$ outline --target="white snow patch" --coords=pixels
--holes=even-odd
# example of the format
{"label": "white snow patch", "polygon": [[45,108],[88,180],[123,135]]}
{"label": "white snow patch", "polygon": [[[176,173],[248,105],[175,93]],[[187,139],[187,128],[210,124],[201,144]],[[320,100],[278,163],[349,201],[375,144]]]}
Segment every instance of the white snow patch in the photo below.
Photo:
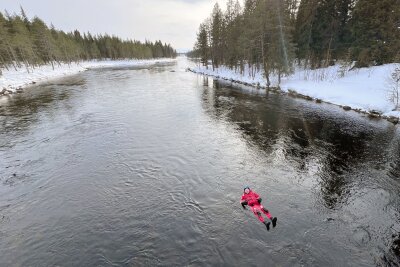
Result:
{"label": "white snow patch", "polygon": [[[370,111],[375,110],[383,113],[384,116],[391,116],[400,117],[400,111],[392,111],[396,107],[389,99],[389,86],[388,81],[390,76],[399,64],[387,64],[385,65],[360,69],[346,70],[345,75],[341,75],[341,65],[336,65],[331,67],[313,70],[308,70],[297,68],[294,73],[287,77],[282,77],[280,88],[284,91],[293,90],[300,94],[323,100],[323,101],[342,106],[349,106],[354,109],[359,109],[365,111]],[[214,70],[210,67],[197,66],[191,70],[197,73],[203,74],[225,79],[256,85],[259,83],[263,88],[267,85],[262,71],[257,72],[252,76],[248,67],[246,67],[245,74],[240,74],[239,70],[235,71],[223,66]],[[277,75],[271,75],[271,86],[278,87],[278,82]]]}
{"label": "white snow patch", "polygon": [[24,67],[16,70],[11,67],[7,70],[3,69],[0,78],[0,92],[4,89],[14,91],[19,88],[34,83],[75,74],[89,69],[113,67],[130,67],[152,65],[158,63],[164,63],[175,62],[177,59],[153,59],[149,60],[117,60],[87,61],[69,64],[54,65],[54,70],[51,65],[45,65],[28,70]]}

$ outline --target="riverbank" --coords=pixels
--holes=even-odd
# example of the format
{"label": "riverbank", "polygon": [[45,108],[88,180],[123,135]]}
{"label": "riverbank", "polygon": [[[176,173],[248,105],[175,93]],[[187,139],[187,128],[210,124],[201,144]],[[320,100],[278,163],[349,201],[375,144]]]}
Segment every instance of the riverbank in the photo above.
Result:
{"label": "riverbank", "polygon": [[[297,68],[294,73],[287,77],[283,77],[279,85],[277,75],[272,75],[271,80],[271,86],[280,89],[281,92],[297,97],[318,102],[325,102],[340,106],[347,110],[353,110],[364,113],[368,113],[371,116],[384,118],[398,124],[400,116],[400,111],[395,111],[395,104],[389,100],[390,90],[390,75],[399,64],[389,64],[381,66],[350,70],[350,67],[345,67],[338,65],[326,68],[313,70],[308,70]],[[245,76],[239,73],[226,67],[221,67],[214,70],[210,67],[197,66],[196,68],[191,68],[190,71],[196,73],[210,76],[246,85],[265,89],[267,83],[261,71],[257,72],[252,76],[249,69],[245,69]]]}
{"label": "riverbank", "polygon": [[115,67],[131,67],[151,65],[158,63],[176,62],[176,59],[152,59],[150,60],[111,60],[91,61],[87,61],[69,64],[54,65],[54,70],[51,64],[45,65],[32,69],[20,68],[16,70],[11,67],[7,70],[2,70],[2,74],[0,77],[0,95],[5,94],[10,94],[22,91],[24,87],[33,84],[78,73],[89,69]]}
{"label": "riverbank", "polygon": [[[216,90],[204,85],[203,77],[181,71],[191,63],[184,58],[178,58],[178,65],[157,66],[154,70],[133,71],[128,68],[112,68],[105,71],[88,71],[47,86],[28,88],[26,93],[0,98],[0,266],[102,266],[107,265],[186,266],[190,265],[209,266],[299,266],[397,266],[399,262],[398,245],[400,241],[400,182],[399,154],[400,130],[383,120],[371,121],[356,114],[345,114],[327,105],[318,106],[278,94],[267,96],[247,93],[254,90]],[[243,210],[237,201],[245,184],[250,184],[260,195],[267,196],[271,213],[279,218],[277,227],[268,231],[249,210]],[[141,203],[137,205],[140,196],[151,196]]]}

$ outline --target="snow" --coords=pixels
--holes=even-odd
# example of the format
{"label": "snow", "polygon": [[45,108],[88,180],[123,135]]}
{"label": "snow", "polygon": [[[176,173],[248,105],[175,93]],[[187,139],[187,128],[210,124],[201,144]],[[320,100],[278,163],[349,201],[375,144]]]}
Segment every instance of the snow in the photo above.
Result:
{"label": "snow", "polygon": [[[341,106],[346,106],[368,112],[374,110],[380,112],[385,116],[391,116],[400,117],[400,111],[393,111],[395,105],[389,100],[390,76],[393,72],[400,64],[389,64],[385,65],[367,68],[349,70],[349,67],[344,68],[339,65],[313,70],[306,70],[298,67],[291,76],[283,77],[279,88],[286,92],[293,90],[300,94]],[[79,63],[56,65],[54,71],[51,65],[40,66],[28,72],[26,68],[3,70],[3,74],[0,77],[0,92],[4,89],[15,91],[19,88],[31,84],[78,73],[88,69],[114,67],[126,67],[143,66],[161,63],[175,62],[177,59],[154,59],[152,60],[123,60],[115,61],[111,60],[97,61],[87,61]],[[236,71],[223,66],[214,70],[210,67],[199,66],[190,70],[198,73],[254,85],[258,84],[262,87],[266,87],[266,81],[261,71],[255,72],[254,78],[249,75],[250,70],[247,66],[243,75]],[[276,75],[271,75],[271,86],[278,87],[278,80]]]}
{"label": "snow", "polygon": [[152,65],[158,63],[162,63],[175,62],[175,59],[154,59],[150,60],[113,60],[91,61],[87,61],[69,64],[54,65],[54,71],[52,65],[45,65],[28,70],[24,67],[16,70],[11,67],[7,70],[3,69],[0,78],[0,92],[5,89],[15,92],[14,91],[19,88],[24,87],[30,84],[75,74],[91,69],[97,68],[118,67],[130,67]]}
{"label": "snow", "polygon": [[[389,100],[390,76],[399,64],[389,64],[367,68],[349,70],[349,67],[342,67],[342,69],[340,64],[326,68],[311,70],[307,70],[300,68],[296,68],[293,74],[287,77],[282,77],[280,88],[286,92],[293,90],[300,94],[304,95],[330,103],[342,106],[349,106],[353,109],[357,109],[368,112],[373,111],[381,112],[385,116],[391,116],[400,117],[400,111],[393,111],[395,105]],[[198,73],[254,85],[258,84],[262,87],[266,87],[266,81],[261,71],[255,73],[254,78],[249,75],[249,68],[247,67],[243,75],[236,71],[223,66],[214,70],[210,67],[198,66],[190,70]],[[278,87],[278,82],[277,75],[271,75],[271,86]]]}

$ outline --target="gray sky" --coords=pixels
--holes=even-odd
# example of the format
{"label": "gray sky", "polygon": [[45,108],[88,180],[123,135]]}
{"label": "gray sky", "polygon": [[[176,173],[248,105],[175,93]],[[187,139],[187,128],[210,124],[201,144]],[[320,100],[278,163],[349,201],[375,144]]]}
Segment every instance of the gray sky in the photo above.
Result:
{"label": "gray sky", "polygon": [[6,10],[10,13],[19,12],[19,5],[23,7],[29,18],[31,18],[36,15],[42,19],[48,24],[53,23],[56,28],[66,31],[71,31],[77,29],[83,32],[89,31],[92,33],[105,33],[114,34],[120,37],[134,39],[144,41],[146,38],[152,41],[160,39],[164,42],[171,43],[177,50],[191,49],[194,43],[197,30],[200,23],[210,14],[216,1],[225,9],[226,0],[0,0],[0,10]]}

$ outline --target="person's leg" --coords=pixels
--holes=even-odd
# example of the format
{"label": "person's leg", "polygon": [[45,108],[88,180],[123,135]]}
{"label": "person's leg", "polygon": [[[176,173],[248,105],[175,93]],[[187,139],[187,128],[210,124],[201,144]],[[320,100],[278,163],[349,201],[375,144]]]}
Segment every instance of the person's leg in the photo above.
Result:
{"label": "person's leg", "polygon": [[276,217],[272,217],[272,216],[267,209],[266,209],[262,206],[261,205],[261,209],[264,214],[272,221],[273,227],[277,226],[276,225],[277,219]]}
{"label": "person's leg", "polygon": [[266,225],[268,232],[270,228],[270,222],[265,222],[265,221],[262,215],[259,207],[255,206],[254,207],[253,205],[252,210],[254,214],[259,220],[261,222]]}
{"label": "person's leg", "polygon": [[253,205],[252,210],[254,214],[259,220],[260,222],[264,223],[264,218],[263,218],[261,213],[259,209],[258,209],[254,206]]}
{"label": "person's leg", "polygon": [[262,206],[261,205],[261,209],[264,214],[268,217],[268,219],[272,220],[272,216],[267,209],[266,209]]}

